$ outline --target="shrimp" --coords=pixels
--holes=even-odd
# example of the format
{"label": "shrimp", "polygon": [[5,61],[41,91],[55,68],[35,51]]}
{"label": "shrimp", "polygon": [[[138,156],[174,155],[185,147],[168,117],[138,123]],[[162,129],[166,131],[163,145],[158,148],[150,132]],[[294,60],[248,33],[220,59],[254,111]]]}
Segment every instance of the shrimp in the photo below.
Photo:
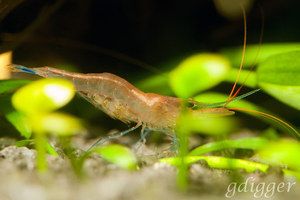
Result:
{"label": "shrimp", "polygon": [[225,115],[233,114],[233,112],[221,107],[219,108],[202,108],[196,111],[191,108],[196,105],[204,106],[190,99],[186,100],[178,98],[151,93],[145,93],[135,87],[124,79],[111,73],[95,73],[87,74],[75,73],[50,67],[29,68],[18,65],[10,65],[9,70],[14,71],[25,72],[35,74],[47,78],[63,78],[71,81],[74,85],[77,91],[82,97],[114,119],[118,119],[125,123],[129,123],[133,122],[137,124],[134,128],[142,127],[142,129],[147,129],[153,131],[161,131],[173,136],[176,125],[176,121],[182,111],[182,106],[185,101],[190,104],[189,112],[193,113],[197,112],[206,113],[219,113]]}
{"label": "shrimp", "polygon": [[[171,137],[174,144],[177,144],[175,133],[176,122],[182,110],[182,105],[185,105],[184,100],[179,98],[160,95],[152,93],[145,93],[135,87],[124,79],[120,77],[110,73],[87,74],[75,73],[50,67],[29,68],[18,65],[10,65],[9,68],[11,71],[32,73],[47,78],[63,78],[71,81],[74,85],[77,91],[82,97],[114,119],[118,119],[123,122],[128,124],[132,122],[136,123],[136,125],[128,130],[110,135],[104,138],[101,138],[88,149],[87,152],[97,145],[101,145],[110,139],[122,136],[140,127],[141,125],[141,138],[134,146],[134,147],[143,141],[144,142],[149,131],[157,131],[165,133]],[[235,112],[230,111],[225,108],[200,108],[197,113],[215,114],[230,115]],[[198,106],[205,107],[190,99],[186,101],[193,106],[189,107],[189,112],[196,114],[197,111],[193,110],[192,107],[197,104]]]}

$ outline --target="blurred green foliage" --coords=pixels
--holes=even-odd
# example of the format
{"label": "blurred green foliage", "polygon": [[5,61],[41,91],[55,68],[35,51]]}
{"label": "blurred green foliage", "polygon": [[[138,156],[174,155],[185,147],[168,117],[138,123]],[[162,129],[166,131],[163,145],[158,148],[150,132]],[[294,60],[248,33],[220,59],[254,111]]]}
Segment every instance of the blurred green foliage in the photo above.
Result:
{"label": "blurred green foliage", "polygon": [[231,148],[248,149],[259,149],[265,147],[269,142],[269,140],[265,138],[259,137],[254,137],[252,138],[245,138],[234,140],[224,140],[216,142],[206,144],[198,147],[192,150],[189,154],[191,156],[201,155],[210,152],[225,149]]}
{"label": "blurred green foliage", "polygon": [[83,131],[82,121],[68,114],[63,113],[59,112],[51,112],[53,113],[41,114],[37,115],[31,118],[30,119],[30,123],[33,131],[37,133],[41,133],[42,132],[55,135],[64,136],[70,136],[75,135]]}
{"label": "blurred green foliage", "polygon": [[[225,135],[233,131],[236,126],[236,122],[224,117],[221,118],[207,117],[211,110],[207,109],[204,106],[198,110],[199,116],[204,115],[197,120],[183,113],[183,117],[179,119],[179,127],[177,131],[179,136],[180,157],[162,159],[159,161],[170,163],[179,167],[178,180],[179,186],[184,189],[187,187],[187,174],[188,164],[201,160],[205,160],[211,168],[232,169],[242,168],[249,172],[259,169],[265,172],[269,166],[264,164],[232,158],[209,156],[199,156],[200,154],[218,150],[231,148],[265,149],[269,141],[263,138],[249,138],[238,141],[230,140],[225,140],[201,146],[189,153],[187,152],[188,146],[187,137],[190,133],[195,132],[207,133],[212,135],[219,134]],[[271,95],[280,99],[286,104],[294,106],[299,104],[300,93],[298,90],[299,85],[300,67],[299,53],[294,51],[299,48],[299,44],[290,44],[284,45],[280,45],[266,45],[262,46],[262,53],[257,54],[257,45],[247,49],[248,53],[245,60],[244,65],[250,67],[251,65],[258,64],[258,69],[249,75],[249,71],[242,70],[238,82],[239,84],[243,84],[248,77],[249,81],[244,84],[252,89],[258,86]],[[200,102],[208,103],[208,109],[211,103],[227,101],[229,95],[224,95],[217,93],[210,93],[198,94],[198,93],[211,88],[223,81],[235,82],[238,72],[232,65],[238,66],[242,56],[242,50],[229,49],[222,52],[231,61],[231,65],[224,59],[221,63],[219,69],[209,66],[205,61],[212,59],[216,59],[216,62],[221,60],[209,54],[201,54],[189,57],[170,72],[169,80],[171,90],[180,97],[188,98],[194,96],[193,100]],[[230,107],[266,112],[265,109],[244,100],[240,100],[230,103]],[[279,120],[275,120],[271,118],[270,122],[281,127],[288,132],[290,128]],[[157,83],[164,83],[163,79],[154,78],[149,80]],[[285,170],[286,174],[298,174],[296,172]],[[215,114],[221,116],[226,115],[226,113],[219,113],[215,109]],[[295,157],[294,153],[286,156],[289,157]],[[210,74],[207,67],[213,69]],[[256,112],[251,114],[260,117]],[[272,51],[266,50],[264,50],[272,47]],[[276,83],[271,88],[270,83]],[[270,166],[274,163],[269,162]],[[264,117],[266,119],[271,117]],[[287,52],[293,50],[293,52]]]}
{"label": "blurred green foliage", "polygon": [[[156,75],[143,81],[138,84],[142,90],[147,85],[151,85],[156,88],[164,88],[161,92],[169,94],[174,93],[180,97],[189,98],[193,97],[194,100],[206,103],[212,103],[226,101],[228,94],[221,97],[221,94],[198,94],[206,90],[210,89],[223,82],[235,82],[239,70],[235,68],[240,65],[242,53],[242,48],[228,48],[221,51],[221,55],[204,53],[193,55],[185,59],[177,66],[173,70],[169,71],[169,75],[160,76]],[[251,88],[261,87],[264,91],[278,99],[286,104],[298,109],[300,100],[299,84],[300,68],[299,52],[300,46],[298,43],[288,43],[286,44],[266,44],[262,45],[258,54],[259,45],[254,45],[247,47],[245,57],[244,66],[249,67],[253,64],[257,64],[257,70],[250,73],[246,70],[242,70],[238,82],[240,85],[248,78],[245,85]],[[261,111],[266,113],[266,110],[243,100],[240,100],[236,102],[230,103],[230,107]],[[229,130],[232,123],[220,119],[220,123]],[[207,130],[214,130],[216,126],[213,125],[206,129],[202,128],[201,132],[208,133]],[[169,87],[163,86],[169,82]],[[254,114],[248,113],[254,116],[259,116]],[[272,120],[268,122],[275,123]],[[208,123],[204,126],[208,127]]]}
{"label": "blurred green foliage", "polygon": [[257,70],[257,74],[258,84],[261,88],[269,94],[286,104],[291,106],[299,110],[300,110],[300,51],[296,51],[292,52],[284,53],[268,57],[265,61],[260,64]]}
{"label": "blurred green foliage", "polygon": [[128,170],[133,170],[137,169],[137,161],[135,156],[132,151],[128,148],[124,146],[120,145],[112,144],[114,145],[110,145],[102,146],[92,151],[95,152],[96,152],[102,157],[106,160],[113,163],[122,168]]}
{"label": "blurred green foliage", "polygon": [[17,131],[19,131],[22,136],[28,139],[29,138],[30,138],[32,133],[31,128],[27,122],[24,114],[19,112],[12,106],[11,99],[11,94],[3,94],[1,95],[0,96],[0,111],[9,122],[15,127]]}
{"label": "blurred green foliage", "polygon": [[[34,139],[28,139],[24,140],[20,140],[14,143],[15,146],[20,147],[26,146],[30,146],[34,145],[35,142]],[[46,143],[46,147],[45,145],[46,150],[49,154],[57,157],[58,155],[54,148],[52,147],[50,143]]]}
{"label": "blurred green foliage", "polygon": [[[297,158],[300,152],[300,146],[299,142],[291,141],[282,139],[275,141],[270,141],[265,138],[244,138],[236,140],[226,140],[215,142],[209,143],[196,148],[186,156],[183,159],[184,165],[188,165],[192,163],[197,162],[204,159],[211,168],[232,170],[237,169],[244,169],[248,172],[252,172],[256,170],[262,171],[266,173],[270,165],[281,167],[285,175],[300,178],[300,162],[294,159]],[[223,149],[250,149],[254,150],[255,154],[258,158],[260,162],[255,162],[243,159],[230,158],[218,156],[199,156],[202,154],[214,152]],[[168,158],[164,158],[160,159],[160,162],[167,163],[174,165],[180,168],[182,164],[182,158],[178,157],[172,157]]]}
{"label": "blurred green foliage", "polygon": [[31,82],[30,80],[20,80],[8,79],[6,80],[0,80],[0,94],[6,92],[10,91],[22,86]]}
{"label": "blurred green foliage", "polygon": [[[259,64],[267,59],[268,57],[273,56],[279,54],[291,52],[298,51],[300,50],[300,43],[271,43],[267,44],[263,44],[247,45],[245,54],[245,58],[243,64],[244,68],[249,68],[254,64]],[[228,58],[233,66],[239,66],[241,61],[242,55],[242,47],[233,47],[229,48],[225,48],[220,50],[220,54]]]}
{"label": "blurred green foliage", "polygon": [[[76,118],[66,114],[54,112],[57,109],[67,104],[73,97],[75,93],[75,89],[72,83],[63,79],[40,79],[24,86],[17,90],[12,96],[11,101],[16,110],[15,113],[20,113],[23,117],[24,120],[19,120],[19,118],[14,118],[14,122],[13,125],[24,124],[30,127],[34,134],[34,140],[27,140],[17,143],[17,145],[25,145],[33,141],[37,151],[37,166],[38,170],[43,171],[47,169],[46,156],[46,151],[50,152],[53,155],[58,155],[53,152],[53,149],[46,139],[46,134],[52,134],[62,136],[70,136],[83,130],[82,123]],[[30,138],[26,134],[26,138]]]}
{"label": "blurred green foliage", "polygon": [[300,172],[300,161],[297,159],[300,154],[300,146],[299,142],[292,141],[284,139],[282,139],[277,141],[273,141],[264,148],[259,151],[258,154],[260,159],[275,166],[277,166],[294,170]]}
{"label": "blurred green foliage", "polygon": [[15,108],[20,111],[29,115],[39,113],[45,113],[53,111],[65,105],[74,97],[75,93],[75,88],[71,82],[64,79],[41,79],[36,81],[21,88],[14,94],[12,98],[12,102]]}
{"label": "blurred green foliage", "polygon": [[[204,159],[211,168],[222,169],[234,170],[237,169],[245,169],[247,173],[248,172],[252,172],[256,170],[260,170],[264,172],[266,172],[269,167],[268,165],[256,162],[249,161],[241,159],[229,158],[217,156],[189,156],[185,157],[185,162],[186,164],[190,164]],[[177,166],[181,165],[180,164],[180,159],[176,157],[174,158],[175,157],[171,158],[168,158],[160,159],[160,162],[167,163]]]}
{"label": "blurred green foliage", "polygon": [[170,85],[175,94],[179,97],[186,98],[190,97],[197,93],[213,87],[221,82],[227,74],[230,68],[230,63],[226,58],[219,55],[213,54],[196,54],[198,55],[193,55],[182,61],[175,69],[170,72],[170,78],[169,76]]}
{"label": "blurred green foliage", "polygon": [[15,89],[20,87],[31,82],[30,80],[0,80],[0,111],[4,116],[21,134],[23,136],[26,138],[30,138],[31,134],[31,130],[27,123],[25,122],[25,118],[23,114],[16,111],[12,105],[11,102],[11,94],[8,92],[15,90]]}

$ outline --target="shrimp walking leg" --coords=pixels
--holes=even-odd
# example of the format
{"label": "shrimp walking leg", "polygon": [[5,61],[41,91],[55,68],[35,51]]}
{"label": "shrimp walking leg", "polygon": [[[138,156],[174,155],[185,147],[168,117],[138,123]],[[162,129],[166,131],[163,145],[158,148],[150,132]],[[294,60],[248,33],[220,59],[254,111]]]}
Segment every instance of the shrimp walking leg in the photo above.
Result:
{"label": "shrimp walking leg", "polygon": [[150,132],[150,130],[145,128],[143,125],[141,132],[141,138],[133,145],[132,149],[136,150],[134,151],[138,151],[138,150],[142,145],[146,143],[146,139],[145,139]]}
{"label": "shrimp walking leg", "polygon": [[173,133],[171,137],[169,134],[168,138],[169,137],[171,138],[169,139],[171,142],[171,146],[166,150],[164,152],[169,155],[171,154],[175,154],[176,155],[179,150],[178,139],[176,135],[176,133],[174,133],[174,135]]}
{"label": "shrimp walking leg", "polygon": [[98,139],[87,151],[88,152],[97,146],[100,146],[106,142],[111,139],[117,138],[123,136],[140,127],[142,125],[139,123],[137,124],[135,124],[137,125],[127,130],[121,132],[117,132],[111,135],[106,136],[106,137]]}

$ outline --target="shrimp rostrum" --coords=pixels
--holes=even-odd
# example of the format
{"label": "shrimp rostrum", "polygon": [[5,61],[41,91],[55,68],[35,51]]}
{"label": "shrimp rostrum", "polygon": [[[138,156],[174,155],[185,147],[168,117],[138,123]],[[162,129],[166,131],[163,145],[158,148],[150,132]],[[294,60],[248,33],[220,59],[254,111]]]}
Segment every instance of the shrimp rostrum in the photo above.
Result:
{"label": "shrimp rostrum", "polygon": [[[50,67],[29,68],[18,65],[10,65],[9,67],[12,71],[32,73],[47,78],[62,78],[70,80],[74,85],[78,93],[88,101],[114,119],[118,119],[125,123],[136,123],[136,125],[125,131],[108,136],[102,139],[92,146],[100,145],[110,139],[124,135],[140,127],[141,127],[141,137],[140,141],[144,141],[148,131],[158,131],[163,132],[172,137],[175,137],[176,122],[183,109],[192,114],[206,114],[231,115],[235,112],[232,110],[243,110],[241,109],[227,108],[225,107],[228,103],[245,97],[257,91],[257,90],[254,91],[229,100],[225,102],[214,104],[203,104],[190,99],[184,99],[151,93],[144,93],[122,78],[110,73],[94,73],[88,74],[74,73]],[[275,117],[269,115],[265,116],[279,122]],[[262,113],[255,111],[258,114],[264,116]]]}

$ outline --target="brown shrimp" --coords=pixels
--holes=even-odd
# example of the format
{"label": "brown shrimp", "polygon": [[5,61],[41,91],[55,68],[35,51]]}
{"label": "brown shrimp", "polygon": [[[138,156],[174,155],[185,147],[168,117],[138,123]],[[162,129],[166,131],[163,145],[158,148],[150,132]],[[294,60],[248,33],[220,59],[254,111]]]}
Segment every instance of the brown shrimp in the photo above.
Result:
{"label": "brown shrimp", "polygon": [[[177,119],[182,110],[183,99],[151,93],[144,93],[122,78],[110,73],[85,74],[69,72],[51,67],[27,68],[23,66],[15,65],[11,65],[10,68],[13,71],[21,71],[36,74],[46,78],[50,78],[57,77],[67,79],[73,82],[78,93],[88,101],[98,108],[100,109],[113,118],[118,119],[125,123],[133,122],[137,124],[135,128],[142,126],[142,128],[154,131],[160,131],[172,135],[176,126]],[[202,108],[197,111],[189,109],[192,113],[198,112],[205,113],[221,113],[224,115],[234,113],[224,108]],[[188,100],[191,104],[196,103],[191,100]]]}

